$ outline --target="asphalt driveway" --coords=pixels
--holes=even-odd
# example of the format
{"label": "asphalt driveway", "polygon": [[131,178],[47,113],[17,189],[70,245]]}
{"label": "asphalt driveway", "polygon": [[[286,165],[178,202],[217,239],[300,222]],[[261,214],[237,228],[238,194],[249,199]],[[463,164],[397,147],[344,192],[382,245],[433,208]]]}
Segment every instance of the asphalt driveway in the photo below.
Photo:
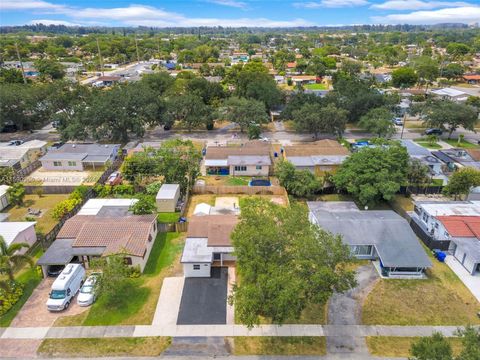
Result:
{"label": "asphalt driveway", "polygon": [[227,288],[228,272],[228,268],[222,268],[216,267],[212,269],[212,273],[210,278],[186,278],[185,281],[177,321],[177,325],[206,324],[226,324]]}

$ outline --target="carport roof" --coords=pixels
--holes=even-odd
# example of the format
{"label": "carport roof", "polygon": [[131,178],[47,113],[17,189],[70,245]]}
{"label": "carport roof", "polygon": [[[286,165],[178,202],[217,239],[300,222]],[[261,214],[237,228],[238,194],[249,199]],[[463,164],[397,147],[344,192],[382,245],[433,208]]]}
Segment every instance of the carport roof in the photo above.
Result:
{"label": "carport roof", "polygon": [[56,239],[47,250],[41,257],[37,262],[37,265],[64,265],[70,262],[74,256],[84,255],[87,256],[92,255],[99,256],[103,254],[105,247],[73,247],[74,239]]}

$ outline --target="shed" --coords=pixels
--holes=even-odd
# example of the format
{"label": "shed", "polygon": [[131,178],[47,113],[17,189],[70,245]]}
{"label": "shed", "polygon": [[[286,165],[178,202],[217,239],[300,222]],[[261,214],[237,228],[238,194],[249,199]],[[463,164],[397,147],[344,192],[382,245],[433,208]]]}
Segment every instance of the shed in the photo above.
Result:
{"label": "shed", "polygon": [[9,201],[7,191],[9,188],[9,186],[7,185],[0,185],[0,211],[4,209],[9,205]]}
{"label": "shed", "polygon": [[[31,246],[37,241],[37,239],[34,226],[37,222],[28,222],[25,221],[21,222],[0,222],[0,234],[4,239],[7,246],[9,246],[14,243],[25,243]],[[19,251],[20,253],[24,253],[27,249],[25,248]]]}
{"label": "shed", "polygon": [[201,203],[197,205],[196,204],[193,215],[200,216],[205,215],[209,215],[211,211],[212,206],[206,203]]}
{"label": "shed", "polygon": [[159,190],[156,196],[156,203],[158,212],[175,212],[176,206],[180,196],[180,188],[179,184],[163,184]]}

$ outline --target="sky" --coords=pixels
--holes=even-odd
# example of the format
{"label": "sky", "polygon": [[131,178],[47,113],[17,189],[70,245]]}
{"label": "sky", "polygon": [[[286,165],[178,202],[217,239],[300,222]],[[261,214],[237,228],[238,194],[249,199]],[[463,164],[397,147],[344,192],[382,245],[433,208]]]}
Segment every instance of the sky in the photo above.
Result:
{"label": "sky", "polygon": [[41,23],[46,24],[80,25],[89,26],[126,26],[181,27],[215,26],[234,27],[244,26],[257,27],[326,26],[364,24],[428,24],[461,22],[469,24],[480,22],[480,0],[460,1],[438,0],[260,0],[129,0],[0,0],[0,25],[17,25]]}

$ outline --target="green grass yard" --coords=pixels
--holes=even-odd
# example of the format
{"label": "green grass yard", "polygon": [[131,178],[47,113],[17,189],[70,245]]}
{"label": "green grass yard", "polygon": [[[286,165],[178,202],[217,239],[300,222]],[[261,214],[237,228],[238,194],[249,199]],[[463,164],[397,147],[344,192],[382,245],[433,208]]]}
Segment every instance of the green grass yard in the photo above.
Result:
{"label": "green grass yard", "polygon": [[464,140],[460,142],[459,143],[457,139],[445,139],[443,141],[450,145],[454,147],[468,149],[479,149],[480,147],[479,145],[471,143],[465,140]]}
{"label": "green grass yard", "polygon": [[441,149],[442,147],[441,145],[435,142],[432,143],[427,140],[423,139],[415,139],[414,141],[419,145],[420,145],[428,149]]}
{"label": "green grass yard", "polygon": [[180,212],[171,212],[165,213],[167,212],[163,213],[158,213],[157,218],[158,222],[161,223],[173,223],[178,222],[180,216]]}
{"label": "green grass yard", "polygon": [[313,90],[327,90],[327,86],[324,84],[320,83],[317,83],[313,84],[308,84],[304,85],[305,90],[306,89]]}
{"label": "green grass yard", "polygon": [[[367,337],[366,340],[367,346],[371,355],[382,357],[409,357],[410,355],[411,344],[421,339],[417,337],[387,337],[375,336],[373,337]],[[461,339],[457,338],[447,338],[447,340],[450,344],[454,355],[458,356],[461,351],[462,347]]]}
{"label": "green grass yard", "polygon": [[[177,260],[183,247],[183,238],[177,233],[159,233],[156,239],[143,273],[139,278],[128,280],[126,286],[119,291],[123,294],[119,301],[119,306],[114,308],[107,304],[104,298],[100,296],[96,303],[93,304],[88,311],[77,315],[61,318],[56,321],[54,326],[68,326],[83,325],[87,326],[110,325],[127,325],[150,324],[153,318],[160,291],[164,278],[172,275],[179,270],[179,265]],[[125,302],[120,300],[125,298]]]}
{"label": "green grass yard", "polygon": [[284,356],[303,355],[326,355],[326,341],[325,337],[235,337],[229,339],[230,344],[232,344],[233,354],[238,356],[243,355],[280,355]]}

